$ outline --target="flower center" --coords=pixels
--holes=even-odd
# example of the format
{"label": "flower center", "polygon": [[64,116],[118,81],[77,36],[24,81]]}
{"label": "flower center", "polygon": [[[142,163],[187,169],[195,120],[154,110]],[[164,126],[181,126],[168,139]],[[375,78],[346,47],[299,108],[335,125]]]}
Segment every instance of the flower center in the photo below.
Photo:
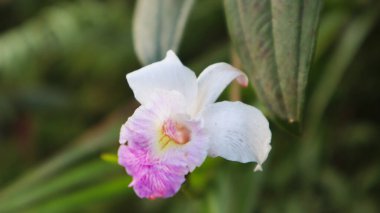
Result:
{"label": "flower center", "polygon": [[171,142],[173,142],[176,144],[181,145],[185,144],[189,142],[191,138],[191,131],[184,125],[170,119],[166,121],[165,121],[162,127],[162,137],[160,138],[160,142],[163,148]]}

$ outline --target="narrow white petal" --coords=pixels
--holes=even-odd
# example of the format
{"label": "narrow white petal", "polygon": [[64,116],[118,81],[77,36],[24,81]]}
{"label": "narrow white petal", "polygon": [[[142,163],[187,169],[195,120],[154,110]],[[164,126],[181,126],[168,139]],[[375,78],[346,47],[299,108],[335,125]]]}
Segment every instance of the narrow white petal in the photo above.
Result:
{"label": "narrow white petal", "polygon": [[169,90],[174,90],[179,92],[185,96],[187,103],[192,103],[195,99],[197,92],[196,77],[193,71],[183,65],[173,51],[168,51],[166,57],[161,61],[153,63],[131,73],[127,74],[127,80],[129,85],[132,89],[134,93],[135,97],[141,104],[145,104],[149,102],[152,93],[157,89]]}
{"label": "narrow white petal", "polygon": [[248,79],[246,75],[241,71],[226,63],[217,63],[207,67],[200,75],[198,78],[198,93],[197,102],[194,108],[194,113],[199,113],[208,105],[215,102],[220,95],[227,86],[235,79],[236,79],[239,84],[245,87],[248,85]]}
{"label": "narrow white petal", "polygon": [[271,148],[270,144],[271,138],[271,132],[269,128],[269,123],[262,113],[257,109],[251,106],[238,102],[229,102],[225,101],[223,102],[215,103],[206,108],[203,115],[206,131],[209,135],[210,139],[210,143],[209,156],[219,156],[232,161],[236,161],[244,163],[249,162],[258,162],[258,167],[254,170],[261,170],[261,165],[266,159]]}

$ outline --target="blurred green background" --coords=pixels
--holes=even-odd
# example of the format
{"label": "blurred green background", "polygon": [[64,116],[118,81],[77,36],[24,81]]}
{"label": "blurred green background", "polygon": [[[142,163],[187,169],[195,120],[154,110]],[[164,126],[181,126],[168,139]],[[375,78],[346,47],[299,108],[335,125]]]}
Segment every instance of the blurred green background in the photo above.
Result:
{"label": "blurred green background", "polygon": [[[0,0],[0,212],[225,212],[380,212],[380,49],[380,4],[374,0],[326,0],[323,6],[318,35],[317,46],[307,89],[305,119],[302,134],[294,135],[271,123],[273,133],[272,150],[262,172],[252,173],[254,165],[229,162],[220,158],[208,159],[206,163],[189,175],[187,181],[175,197],[164,200],[140,200],[127,185],[131,181],[122,168],[115,163],[115,156],[118,146],[118,133],[121,125],[138,106],[125,80],[125,74],[140,67],[132,43],[131,22],[135,2],[114,0],[102,1],[50,0]],[[231,62],[231,46],[226,27],[222,0],[200,0],[195,3],[186,26],[179,53],[184,63],[198,73],[210,64],[222,61]],[[244,89],[242,98],[244,102],[260,106],[252,89]],[[228,99],[232,96],[227,89],[220,99]]]}

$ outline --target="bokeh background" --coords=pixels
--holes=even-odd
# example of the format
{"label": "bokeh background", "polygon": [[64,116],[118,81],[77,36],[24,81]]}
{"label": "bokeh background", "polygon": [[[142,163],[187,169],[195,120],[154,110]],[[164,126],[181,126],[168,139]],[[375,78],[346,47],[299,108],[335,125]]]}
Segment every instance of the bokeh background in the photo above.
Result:
{"label": "bokeh background", "polygon": [[[290,133],[275,122],[270,122],[273,133],[272,150],[262,172],[253,173],[254,164],[244,164],[229,162],[220,158],[209,158],[206,163],[189,175],[180,192],[173,199],[143,200],[136,197],[132,189],[127,187],[131,179],[116,162],[115,156],[118,146],[118,133],[121,125],[138,106],[125,80],[125,74],[140,67],[132,43],[131,23],[135,2],[116,0],[95,1],[65,0],[0,0],[0,212],[226,212],[380,212],[380,34],[379,3],[374,0],[325,0],[323,6],[318,34],[317,46],[309,78],[306,98],[305,121],[299,134]],[[184,63],[198,73],[210,64],[221,61],[231,62],[231,43],[227,32],[222,0],[200,0],[195,3],[186,26],[179,53]],[[241,90],[241,99],[266,111],[257,99],[252,88]],[[219,100],[236,98],[236,89],[229,88]]]}

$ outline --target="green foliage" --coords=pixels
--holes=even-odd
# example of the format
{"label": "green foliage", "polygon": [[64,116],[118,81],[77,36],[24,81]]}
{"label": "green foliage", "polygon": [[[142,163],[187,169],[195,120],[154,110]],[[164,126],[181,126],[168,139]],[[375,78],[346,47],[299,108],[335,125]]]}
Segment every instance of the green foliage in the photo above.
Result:
{"label": "green foliage", "polygon": [[[311,97],[309,119],[310,125],[317,125],[317,123],[325,109],[333,92],[338,84],[349,64],[373,26],[379,15],[378,7],[375,7],[371,10],[369,10],[365,13],[351,21],[352,23],[346,28],[342,37],[325,68],[325,74],[321,77],[320,84],[316,87],[314,95]],[[310,127],[310,129],[314,129],[317,127]]]}
{"label": "green foliage", "polygon": [[[304,132],[298,137],[290,135],[271,122],[273,135],[272,150],[262,172],[252,173],[254,165],[229,162],[219,158],[211,158],[189,175],[180,192],[173,198],[162,200],[140,200],[129,186],[130,178],[116,163],[115,155],[118,147],[118,131],[137,106],[125,80],[125,74],[140,67],[133,49],[132,15],[137,4],[129,1],[6,1],[1,3],[0,52],[0,180],[0,212],[248,212],[379,212],[380,188],[380,146],[378,142],[380,117],[378,110],[380,95],[378,91],[380,43],[379,16],[380,6],[376,1],[334,0],[325,1],[321,13],[315,54],[305,95]],[[160,7],[169,11],[179,6],[188,12],[178,13],[182,19],[162,30],[154,27],[155,33],[163,33],[161,39],[172,36],[176,39],[162,40],[162,44],[177,48],[183,31],[180,54],[186,64],[198,73],[212,62],[229,61],[232,50],[224,19],[223,1],[204,0],[191,2],[179,1],[168,8]],[[272,33],[290,32],[279,38],[287,40],[281,51],[272,54],[275,65],[289,63],[280,68],[284,70],[295,66],[293,56],[306,63],[291,71],[291,75],[307,71],[312,42],[304,39],[292,40],[294,36],[302,37],[305,23],[298,23],[298,28],[286,27],[286,18],[276,18],[272,24],[277,25]],[[257,105],[259,103],[249,88],[241,91],[243,101]],[[293,89],[291,102],[299,107],[300,95]],[[312,19],[298,19],[289,14],[293,10],[286,10],[281,16],[291,16],[296,23],[302,20],[314,23]],[[293,53],[280,63],[278,57],[289,49]],[[230,23],[232,11],[228,12],[230,1],[225,1],[227,17]],[[277,86],[283,92],[284,83],[277,82]],[[266,61],[262,68],[274,66]],[[273,40],[271,45],[279,45],[280,40]],[[256,73],[265,74],[263,70],[252,69]],[[221,99],[229,98],[227,91]],[[247,14],[253,18],[259,14]],[[300,44],[300,49],[291,49]],[[278,10],[286,4],[272,9]]]}
{"label": "green foliage", "polygon": [[177,50],[184,30],[187,19],[193,4],[195,0],[138,0],[137,3],[134,16],[133,30],[134,40],[134,45],[138,56],[143,65],[149,64],[160,60],[165,57],[167,50],[171,49],[175,51]]}
{"label": "green foliage", "polygon": [[291,123],[296,121],[300,122],[304,101],[304,96],[308,73],[310,68],[310,63],[313,52],[321,1],[317,0],[279,1],[275,0],[269,1],[263,1],[225,0],[226,15],[231,38],[242,62],[243,69],[249,74],[259,97],[274,115],[286,120]]}

